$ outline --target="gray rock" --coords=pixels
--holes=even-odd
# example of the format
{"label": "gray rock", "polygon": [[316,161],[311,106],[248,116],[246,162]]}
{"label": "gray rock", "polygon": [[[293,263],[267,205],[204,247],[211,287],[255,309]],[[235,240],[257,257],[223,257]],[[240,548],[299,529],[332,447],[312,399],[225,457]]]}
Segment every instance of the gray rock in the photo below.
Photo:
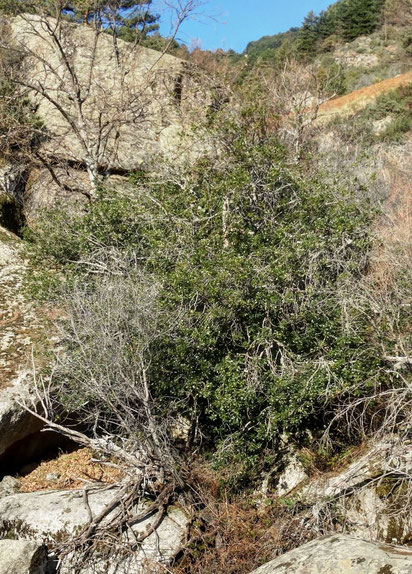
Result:
{"label": "gray rock", "polygon": [[288,455],[286,466],[277,478],[277,485],[275,489],[275,492],[278,497],[284,497],[290,493],[299,486],[302,482],[308,478],[307,474],[302,463],[299,460],[296,453],[292,453]]}
{"label": "gray rock", "polygon": [[[412,515],[398,496],[402,496],[402,488],[399,493],[392,492],[393,484],[385,481],[385,477],[394,475],[409,477],[412,469],[412,451],[411,444],[403,438],[389,435],[384,439],[374,443],[365,454],[352,463],[342,472],[334,476],[325,476],[313,480],[298,493],[304,502],[313,504],[313,512],[314,516],[322,514],[324,507],[332,504],[334,513],[339,516],[347,533],[363,539],[376,540],[387,543],[403,544],[410,540],[412,531]],[[387,496],[390,491],[392,496]]]}
{"label": "gray rock", "polygon": [[8,163],[4,163],[0,159],[0,192],[7,194],[17,199],[21,199],[24,188],[25,178],[24,172],[20,166],[14,165]]}
{"label": "gray rock", "polygon": [[45,477],[46,482],[47,481],[51,481],[52,482],[57,480],[60,478],[60,474],[58,473],[47,473]]}
{"label": "gray rock", "polygon": [[11,476],[5,476],[0,483],[0,499],[6,496],[9,496],[18,492],[20,485],[19,480]]}
{"label": "gray rock", "polygon": [[372,124],[372,129],[374,134],[378,136],[385,132],[385,131],[390,125],[393,121],[393,119],[394,119],[392,115],[389,115],[379,120],[375,120]]}
{"label": "gray rock", "polygon": [[[211,104],[211,94],[198,79],[195,68],[183,60],[167,54],[161,56],[159,52],[118,39],[116,52],[111,36],[104,34],[99,35],[93,57],[95,35],[88,27],[65,24],[62,29],[61,42],[63,46],[69,45],[70,61],[84,93],[89,82],[91,61],[93,65],[93,83],[83,105],[84,116],[86,125],[96,124],[96,118],[101,114],[106,121],[116,117],[118,132],[105,142],[101,163],[123,170],[140,169],[148,157],[169,152],[171,143],[176,157],[181,157],[183,149],[193,153],[193,142],[181,137],[182,133],[189,134],[192,119],[207,112],[207,104]],[[18,46],[25,52],[37,54],[49,63],[46,68],[40,59],[27,56],[23,68],[27,68],[32,84],[41,83],[52,97],[59,90],[59,103],[76,118],[76,113],[61,84],[70,80],[46,29],[46,25],[39,16],[24,15],[9,20],[11,35]],[[51,137],[44,145],[43,153],[66,160],[84,163],[84,152],[79,141],[63,116],[49,100],[32,92],[32,98],[38,107],[37,112],[42,119]],[[131,120],[131,111],[127,107],[128,102],[140,110]],[[54,27],[54,22],[51,18],[47,21]],[[58,68],[58,74],[50,71]],[[121,112],[125,105],[127,112]]]}
{"label": "gray rock", "polygon": [[[104,124],[112,127],[102,130],[105,134],[99,145],[100,155],[97,162],[106,176],[124,175],[126,180],[130,171],[143,169],[157,174],[167,162],[175,169],[214,150],[213,139],[193,127],[201,118],[205,118],[211,105],[216,105],[216,96],[205,80],[205,75],[194,66],[179,58],[118,39],[116,49],[110,35],[101,34],[96,38],[91,28],[65,23],[61,28],[60,42],[66,49],[71,67],[75,72],[84,98],[81,124],[94,141],[98,132],[96,128],[97,118],[101,117]],[[70,87],[70,74],[59,58],[59,51],[50,39],[48,24],[54,29],[55,23],[51,17],[45,21],[39,16],[26,14],[13,18],[7,18],[6,33],[24,56],[21,68],[32,86],[43,86],[47,97],[33,89],[30,96],[49,136],[40,146],[43,157],[53,158],[53,177],[46,169],[32,169],[26,178],[24,194],[24,213],[28,224],[32,223],[43,209],[57,203],[70,210],[81,209],[90,186],[84,144],[67,118],[79,122]],[[63,113],[51,102],[57,95]],[[0,188],[2,178],[9,188],[11,179],[2,176],[0,170]]]}
{"label": "gray rock", "polygon": [[[50,545],[57,541],[61,542],[76,534],[89,523],[89,516],[82,489],[70,491],[56,491],[16,494],[0,500],[0,537],[23,538]],[[182,510],[174,508],[165,517],[156,531],[146,538],[139,548],[132,556],[120,557],[116,564],[116,573],[138,574],[148,571],[146,564],[156,562],[166,563],[172,558],[182,545],[184,539],[188,518]],[[118,490],[114,488],[94,490],[88,493],[88,501],[93,517],[101,512],[117,494]],[[133,542],[135,534],[143,533],[153,520],[153,516],[131,526],[131,532],[124,534]],[[90,572],[112,572],[105,570],[107,563],[97,560]],[[62,571],[66,574],[72,572],[72,557],[65,560]]]}
{"label": "gray rock", "polygon": [[71,168],[63,169],[56,168],[55,171],[59,181],[62,185],[58,185],[47,169],[36,169],[32,170],[26,184],[24,195],[24,213],[28,226],[45,211],[57,205],[71,213],[80,213],[88,202],[84,194],[88,188],[88,180],[87,175],[84,171]]}
{"label": "gray rock", "polygon": [[24,540],[0,540],[0,574],[46,574],[47,554],[46,547],[35,542]]}
{"label": "gray rock", "polygon": [[23,283],[26,270],[26,263],[22,257],[18,238],[5,229],[0,228],[0,457],[6,449],[21,439],[38,430],[41,426],[37,420],[21,408],[18,404],[29,392],[30,355],[35,339],[39,336],[41,328],[39,319],[34,311],[33,306],[28,303],[23,294]]}
{"label": "gray rock", "polygon": [[405,544],[410,543],[412,531],[412,515],[409,508],[400,508],[399,504],[404,504],[405,500],[399,501],[396,496],[387,498],[388,490],[392,490],[393,484],[383,483],[370,486],[361,490],[347,499],[336,503],[336,510],[344,520],[346,532],[363,539],[372,540],[377,540],[391,544]]}
{"label": "gray rock", "polygon": [[328,477],[322,477],[318,480],[315,480],[302,491],[307,499],[318,499],[322,497],[329,498],[340,498],[355,491],[360,488],[365,484],[378,478],[390,469],[395,469],[400,473],[409,473],[412,467],[412,450],[411,445],[399,440],[396,436],[388,436],[383,440],[371,445],[366,454],[360,457],[354,462],[344,471],[336,476]]}
{"label": "gray rock", "polygon": [[37,419],[25,411],[18,403],[27,397],[28,391],[22,379],[17,379],[14,386],[6,389],[0,390],[0,455],[2,455],[6,450],[17,442],[36,432],[42,427],[42,423]]}
{"label": "gray rock", "polygon": [[252,574],[412,574],[412,549],[405,547],[393,546],[356,539],[345,535],[340,534],[318,539],[308,543],[281,556],[255,570]]}

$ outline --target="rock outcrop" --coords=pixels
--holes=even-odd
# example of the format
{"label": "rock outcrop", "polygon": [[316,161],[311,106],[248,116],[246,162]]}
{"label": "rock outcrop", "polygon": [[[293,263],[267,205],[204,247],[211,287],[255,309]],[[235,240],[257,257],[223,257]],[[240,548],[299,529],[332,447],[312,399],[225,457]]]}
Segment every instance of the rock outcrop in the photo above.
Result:
{"label": "rock outcrop", "polygon": [[23,282],[26,271],[26,264],[22,256],[18,237],[0,227],[0,457],[7,448],[28,435],[37,431],[42,426],[39,422],[20,407],[18,403],[28,396],[31,365],[31,353],[34,343],[40,338],[42,331],[41,322],[35,312],[33,306],[28,303],[23,292]]}
{"label": "rock outcrop", "polygon": [[412,467],[412,449],[409,443],[396,437],[389,436],[370,447],[368,451],[354,462],[345,470],[334,476],[321,476],[303,487],[299,494],[302,500],[313,505],[313,515],[324,512],[325,507],[333,507],[333,511],[344,525],[345,532],[357,537],[364,539],[396,544],[406,544],[410,542],[412,534],[412,516],[403,508],[402,485],[395,489],[391,478],[395,477],[410,476]]}
{"label": "rock outcrop", "polygon": [[32,541],[22,540],[0,540],[0,574],[46,574],[47,558],[47,550],[44,546]]}
{"label": "rock outcrop", "polygon": [[333,535],[310,542],[283,555],[255,570],[252,574],[410,574],[412,570],[412,550],[408,548],[364,541],[346,535]]}
{"label": "rock outcrop", "polygon": [[275,492],[278,497],[283,497],[288,495],[308,479],[308,476],[303,465],[298,458],[297,454],[292,451],[287,457],[285,466],[281,473],[276,477],[277,481]]}
{"label": "rock outcrop", "polygon": [[[194,68],[179,58],[117,39],[116,46],[111,35],[103,33],[95,34],[92,28],[65,23],[59,33],[59,40],[85,98],[83,110],[87,129],[93,130],[93,137],[106,137],[99,129],[99,120],[109,123],[113,130],[113,135],[104,140],[107,146],[100,156],[102,164],[109,162],[113,169],[130,170],[139,169],[147,157],[165,149],[169,152],[171,139],[177,145],[183,116],[195,107],[198,113],[207,101],[208,96],[199,82]],[[49,136],[44,144],[43,151],[54,157],[60,156],[78,163],[84,161],[84,152],[69,119],[78,122],[76,107],[69,103],[71,79],[53,42],[51,34],[57,21],[36,16],[22,15],[9,21],[13,40],[24,56],[23,69],[31,86],[44,86],[46,97],[32,90],[32,96],[37,105],[37,113],[44,123]],[[67,113],[65,117],[46,95],[56,100]]]}
{"label": "rock outcrop", "polygon": [[[118,489],[114,487],[105,489],[96,489],[88,491],[86,506],[84,490],[35,492],[11,495],[0,500],[0,537],[33,540],[37,543],[50,545],[67,540],[89,524],[90,514],[95,517],[117,496]],[[167,563],[179,550],[184,540],[188,519],[182,510],[173,508],[164,518],[158,528],[143,541],[133,555],[116,560],[116,573],[139,574],[144,571],[143,563],[156,562]],[[124,535],[132,538],[143,533],[153,521],[156,513],[152,516],[132,525],[129,532]],[[96,558],[98,566],[97,572],[106,572],[103,559]],[[65,563],[62,571],[68,574],[72,572],[69,558]],[[110,519],[110,514],[106,520]]]}
{"label": "rock outcrop", "polygon": [[[105,175],[126,175],[130,172],[142,169],[158,170],[159,158],[166,156],[170,164],[178,164],[203,154],[207,146],[198,133],[192,129],[193,122],[205,117],[210,106],[214,103],[211,91],[198,69],[181,59],[120,40],[114,42],[111,36],[102,32],[97,33],[91,28],[63,22],[57,34],[56,20],[33,15],[22,15],[3,22],[4,34],[22,58],[20,72],[36,111],[44,126],[44,138],[40,145],[39,154],[50,171],[41,169],[28,175],[31,203],[38,206],[44,204],[44,180],[50,179],[51,167],[54,172],[52,180],[47,186],[50,196],[65,197],[69,188],[82,195],[84,175],[93,162],[93,169]],[[13,183],[12,179],[3,178],[9,187]],[[75,95],[79,93],[79,105]]]}
{"label": "rock outcrop", "polygon": [[20,468],[50,450],[56,449],[63,444],[61,436],[56,433],[40,433],[43,423],[26,411],[20,404],[27,402],[33,406],[38,402],[33,389],[33,361],[36,369],[43,363],[46,350],[52,342],[52,333],[46,329],[46,318],[39,309],[29,302],[24,290],[25,277],[28,270],[20,239],[6,229],[0,227],[0,479],[7,473],[13,473]]}

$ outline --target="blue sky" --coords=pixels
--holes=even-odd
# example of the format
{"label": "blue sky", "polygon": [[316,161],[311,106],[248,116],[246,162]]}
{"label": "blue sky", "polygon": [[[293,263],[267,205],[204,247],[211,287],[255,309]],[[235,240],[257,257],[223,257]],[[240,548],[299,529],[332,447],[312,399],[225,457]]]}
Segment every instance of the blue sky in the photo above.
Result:
{"label": "blue sky", "polygon": [[293,26],[299,26],[305,16],[311,9],[318,12],[332,4],[334,0],[256,0],[252,2],[248,0],[208,0],[199,10],[200,14],[189,21],[185,22],[179,32],[179,40],[189,45],[191,40],[198,38],[203,49],[214,50],[220,48],[227,50],[232,49],[239,52],[243,51],[249,41],[256,40],[265,35],[272,35],[286,30]]}

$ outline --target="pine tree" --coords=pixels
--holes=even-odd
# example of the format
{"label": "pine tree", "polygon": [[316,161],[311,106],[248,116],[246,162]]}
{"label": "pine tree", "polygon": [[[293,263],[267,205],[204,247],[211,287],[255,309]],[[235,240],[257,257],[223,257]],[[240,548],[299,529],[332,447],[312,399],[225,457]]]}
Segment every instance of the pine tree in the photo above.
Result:
{"label": "pine tree", "polygon": [[0,0],[0,13],[16,14],[23,13],[41,13],[45,15],[56,16],[59,12],[66,18],[78,23],[89,25],[99,26],[108,31],[116,31],[118,35],[126,40],[144,39],[152,33],[158,31],[160,16],[151,12],[152,0],[69,0],[60,4],[56,3],[51,0]]}
{"label": "pine tree", "polygon": [[64,12],[70,16],[73,20],[87,24],[97,24],[112,32],[116,32],[118,35],[126,40],[142,39],[151,33],[157,31],[159,27],[158,21],[161,16],[150,13],[150,7],[153,0],[72,0],[64,7]]}
{"label": "pine tree", "polygon": [[344,0],[340,6],[340,18],[342,25],[344,37],[345,41],[351,41],[362,35],[366,35],[372,33],[380,23],[385,0]]}
{"label": "pine tree", "polygon": [[296,47],[299,53],[309,58],[315,55],[317,42],[319,38],[318,26],[319,20],[312,10],[310,11],[305,18],[301,27],[298,33]]}
{"label": "pine tree", "polygon": [[317,32],[318,30],[318,35],[322,40],[330,36],[336,32],[336,24],[330,11],[322,11],[319,16],[318,21]]}
{"label": "pine tree", "polygon": [[159,23],[160,15],[151,13],[150,9],[153,0],[141,0],[137,3],[131,0],[129,1],[126,0],[123,4],[128,4],[123,9],[126,15],[122,16],[119,21],[119,36],[126,40],[132,40],[136,39],[143,40],[159,30]]}

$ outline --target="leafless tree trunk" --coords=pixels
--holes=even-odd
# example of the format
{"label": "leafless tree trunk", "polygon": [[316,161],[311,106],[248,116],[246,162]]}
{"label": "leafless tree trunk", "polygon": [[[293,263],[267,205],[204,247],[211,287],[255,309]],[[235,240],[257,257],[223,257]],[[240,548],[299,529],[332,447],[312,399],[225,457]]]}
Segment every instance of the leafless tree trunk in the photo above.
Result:
{"label": "leafless tree trunk", "polygon": [[301,159],[301,155],[307,132],[316,119],[321,105],[336,96],[335,85],[339,71],[326,71],[313,64],[302,64],[294,60],[287,60],[281,72],[277,73],[265,70],[263,77],[263,83],[266,88],[269,107],[273,114],[280,116],[280,132],[293,148],[296,163]]}
{"label": "leafless tree trunk", "polygon": [[[139,269],[133,257],[115,251],[99,250],[94,257],[80,263],[91,277],[97,277],[97,281],[80,283],[68,293],[63,311],[63,318],[57,320],[55,327],[60,336],[61,349],[56,352],[51,380],[34,374],[35,399],[32,404],[21,405],[45,424],[45,430],[60,433],[83,446],[89,447],[105,461],[114,462],[124,470],[125,478],[118,485],[118,493],[102,512],[80,533],[56,548],[62,556],[77,556],[77,564],[86,564],[103,546],[132,553],[146,537],[158,527],[175,490],[183,486],[185,466],[172,445],[168,432],[174,422],[172,407],[168,414],[161,412],[151,391],[150,374],[152,347],[167,329],[168,321],[158,303],[160,285],[150,275]],[[141,519],[153,515],[152,527],[138,539],[118,540],[119,533],[124,532],[136,519],[136,510],[148,496],[154,502],[142,512]],[[169,328],[173,328],[183,315],[180,311],[169,320]],[[65,420],[62,406],[70,413],[71,423]],[[106,518],[109,514],[114,516],[108,523]]]}
{"label": "leafless tree trunk", "polygon": [[[53,133],[49,133],[49,141],[42,149],[42,157],[49,166],[59,161],[69,161],[82,165],[87,172],[89,183],[87,193],[92,200],[96,197],[102,176],[114,168],[122,168],[122,159],[119,147],[128,132],[134,131],[139,123],[154,121],[150,116],[155,96],[153,87],[160,62],[169,45],[147,66],[145,62],[140,62],[144,56],[138,43],[117,42],[116,33],[116,1],[113,7],[103,6],[99,0],[87,3],[94,20],[86,31],[77,25],[66,22],[63,16],[64,2],[57,1],[53,18],[40,5],[37,15],[21,15],[9,21],[12,39],[9,43],[2,39],[0,47],[16,54],[22,61],[22,72],[9,78],[21,97],[30,96],[43,115],[50,116],[56,127]],[[179,27],[195,8],[195,0],[177,3],[177,12],[175,28],[171,35],[174,39]],[[104,22],[111,17],[111,36],[105,32]]]}

